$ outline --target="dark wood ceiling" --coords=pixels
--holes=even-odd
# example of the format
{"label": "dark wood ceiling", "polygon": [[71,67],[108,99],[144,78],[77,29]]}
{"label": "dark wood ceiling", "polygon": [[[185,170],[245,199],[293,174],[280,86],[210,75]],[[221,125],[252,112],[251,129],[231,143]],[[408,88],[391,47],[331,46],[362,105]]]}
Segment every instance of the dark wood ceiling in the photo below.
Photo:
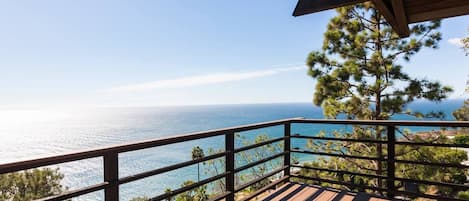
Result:
{"label": "dark wood ceiling", "polygon": [[339,7],[352,5],[368,1],[372,1],[375,5],[375,6],[386,19],[396,32],[402,37],[407,37],[409,34],[409,24],[457,16],[469,14],[469,0],[299,0],[292,16],[299,16]]}

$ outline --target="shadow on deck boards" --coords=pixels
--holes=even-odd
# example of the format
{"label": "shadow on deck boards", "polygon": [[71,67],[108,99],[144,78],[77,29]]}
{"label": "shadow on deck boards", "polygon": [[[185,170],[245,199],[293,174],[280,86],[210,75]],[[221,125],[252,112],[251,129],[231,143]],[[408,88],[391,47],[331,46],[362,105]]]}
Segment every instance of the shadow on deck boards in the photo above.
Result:
{"label": "shadow on deck boards", "polygon": [[301,184],[290,182],[278,188],[262,198],[257,200],[268,201],[389,201],[389,199],[382,198],[366,194],[367,193],[357,193],[340,190],[305,184]]}

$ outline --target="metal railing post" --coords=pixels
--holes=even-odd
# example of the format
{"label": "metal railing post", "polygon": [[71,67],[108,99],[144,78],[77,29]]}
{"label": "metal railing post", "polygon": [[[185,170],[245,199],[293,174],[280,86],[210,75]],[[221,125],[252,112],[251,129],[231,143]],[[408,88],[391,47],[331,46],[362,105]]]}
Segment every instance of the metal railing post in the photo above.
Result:
{"label": "metal railing post", "polygon": [[395,183],[395,144],[396,140],[395,131],[395,126],[388,126],[387,129],[387,161],[386,159],[387,165],[387,188],[388,192],[387,196],[390,198],[394,198],[396,190]]}
{"label": "metal railing post", "polygon": [[235,167],[235,156],[234,152],[235,146],[235,136],[234,132],[230,132],[226,134],[225,135],[225,149],[226,153],[225,158],[225,169],[226,173],[228,173],[225,178],[225,185],[226,191],[230,193],[229,194],[225,199],[227,201],[234,201],[235,196],[234,191],[235,193],[235,175],[234,171]]}
{"label": "metal railing post", "polygon": [[118,178],[119,180],[118,171],[118,153],[111,152],[113,153],[104,154],[104,181],[109,183],[111,185],[105,189],[104,193],[105,197],[105,201],[118,201],[119,199],[119,193]]}
{"label": "metal railing post", "polygon": [[284,124],[284,137],[285,135],[284,144],[284,166],[288,166],[289,167],[284,170],[284,176],[290,176],[291,155],[291,151],[290,153],[291,147],[291,123],[289,122]]}

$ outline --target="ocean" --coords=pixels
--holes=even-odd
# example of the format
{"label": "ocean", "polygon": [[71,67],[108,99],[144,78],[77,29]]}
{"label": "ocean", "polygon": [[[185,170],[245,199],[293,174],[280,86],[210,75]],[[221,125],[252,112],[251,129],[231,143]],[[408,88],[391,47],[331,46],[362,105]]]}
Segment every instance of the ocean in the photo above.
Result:
{"label": "ocean", "polygon": [[[0,164],[34,158],[111,145],[193,132],[295,117],[316,118],[323,118],[322,110],[309,103],[283,103],[279,104],[214,105],[210,106],[184,106],[133,108],[95,108],[81,109],[0,110]],[[119,155],[119,173],[121,177],[185,161],[190,160],[192,147],[199,146],[205,150],[212,148],[216,149],[224,146],[222,137],[214,137],[206,139],[125,153]],[[120,191],[121,200],[129,200],[134,197],[141,196],[153,197],[163,193],[166,188],[176,189],[186,180],[197,180],[197,166],[192,166],[164,174],[151,177],[121,186]],[[102,170],[103,166],[101,157],[74,162],[61,164],[57,166],[65,176],[61,183],[70,190],[102,182],[103,175]],[[451,112],[463,105],[463,100],[451,100],[440,103],[417,102],[409,106],[412,110],[425,112],[434,111],[444,111],[447,120],[452,120]],[[292,125],[292,133],[299,133],[309,135],[314,135],[322,129],[348,129],[344,126]],[[242,133],[250,139],[259,134],[265,134],[272,137],[283,135],[283,127],[273,127]],[[103,200],[103,192],[96,192],[74,199],[82,201],[89,200]],[[303,147],[305,142],[295,141],[292,146]],[[398,116],[394,119],[413,119],[407,116]],[[307,161],[312,159],[298,156],[300,161]],[[430,128],[410,128],[416,131]]]}

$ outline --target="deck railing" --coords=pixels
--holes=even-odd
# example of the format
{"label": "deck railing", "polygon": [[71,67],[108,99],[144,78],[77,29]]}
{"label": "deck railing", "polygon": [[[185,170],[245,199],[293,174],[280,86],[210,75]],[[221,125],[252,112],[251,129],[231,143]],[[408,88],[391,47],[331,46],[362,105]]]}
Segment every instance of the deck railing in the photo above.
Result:
{"label": "deck railing", "polygon": [[[189,190],[202,186],[220,179],[225,179],[225,192],[210,199],[231,201],[235,200],[235,194],[274,175],[281,173],[282,177],[242,199],[249,200],[253,198],[283,182],[296,178],[374,190],[390,198],[400,198],[397,196],[411,196],[442,200],[448,200],[463,201],[460,199],[433,195],[417,192],[403,191],[396,188],[396,182],[410,182],[418,184],[442,186],[460,190],[469,190],[469,185],[455,184],[436,181],[427,181],[396,177],[396,163],[469,169],[469,166],[462,164],[453,164],[424,161],[411,161],[398,159],[395,155],[396,145],[442,147],[469,148],[469,144],[437,144],[428,142],[396,141],[396,126],[450,127],[469,127],[469,122],[445,121],[372,121],[350,120],[321,120],[293,118],[236,127],[200,132],[177,136],[144,141],[101,148],[60,155],[4,164],[0,164],[0,174],[8,173],[86,159],[102,157],[104,162],[104,177],[101,183],[41,199],[39,200],[63,200],[98,191],[104,190],[104,200],[109,201],[119,201],[119,186],[128,183],[211,160],[224,157],[225,161],[225,172],[202,180],[189,185],[155,197],[150,200],[164,200]],[[201,139],[216,136],[225,136],[225,151],[196,159],[124,177],[119,177],[119,154],[127,152]],[[337,170],[291,164],[291,153],[297,153],[368,160],[386,163],[386,170],[381,174],[367,174],[341,170]],[[381,139],[352,139],[303,135],[299,133],[292,133],[291,124],[314,124],[319,126],[326,124],[353,125],[381,126],[386,127],[386,135]],[[386,155],[378,155],[378,157],[349,155],[324,152],[315,152],[308,150],[302,150],[291,146],[291,139],[303,139],[333,141],[341,141],[357,143],[372,143],[386,146]],[[336,180],[310,177],[304,175],[294,174],[290,172],[292,168],[298,168],[374,178],[386,183],[381,186],[369,186]],[[284,136],[259,143],[237,148],[235,146],[235,139],[236,133],[257,129],[265,128],[274,126],[284,126]],[[235,154],[277,142],[284,142],[283,152],[259,160],[239,167],[235,167]],[[281,167],[241,185],[235,186],[235,174],[264,163],[283,157],[283,163]]]}

